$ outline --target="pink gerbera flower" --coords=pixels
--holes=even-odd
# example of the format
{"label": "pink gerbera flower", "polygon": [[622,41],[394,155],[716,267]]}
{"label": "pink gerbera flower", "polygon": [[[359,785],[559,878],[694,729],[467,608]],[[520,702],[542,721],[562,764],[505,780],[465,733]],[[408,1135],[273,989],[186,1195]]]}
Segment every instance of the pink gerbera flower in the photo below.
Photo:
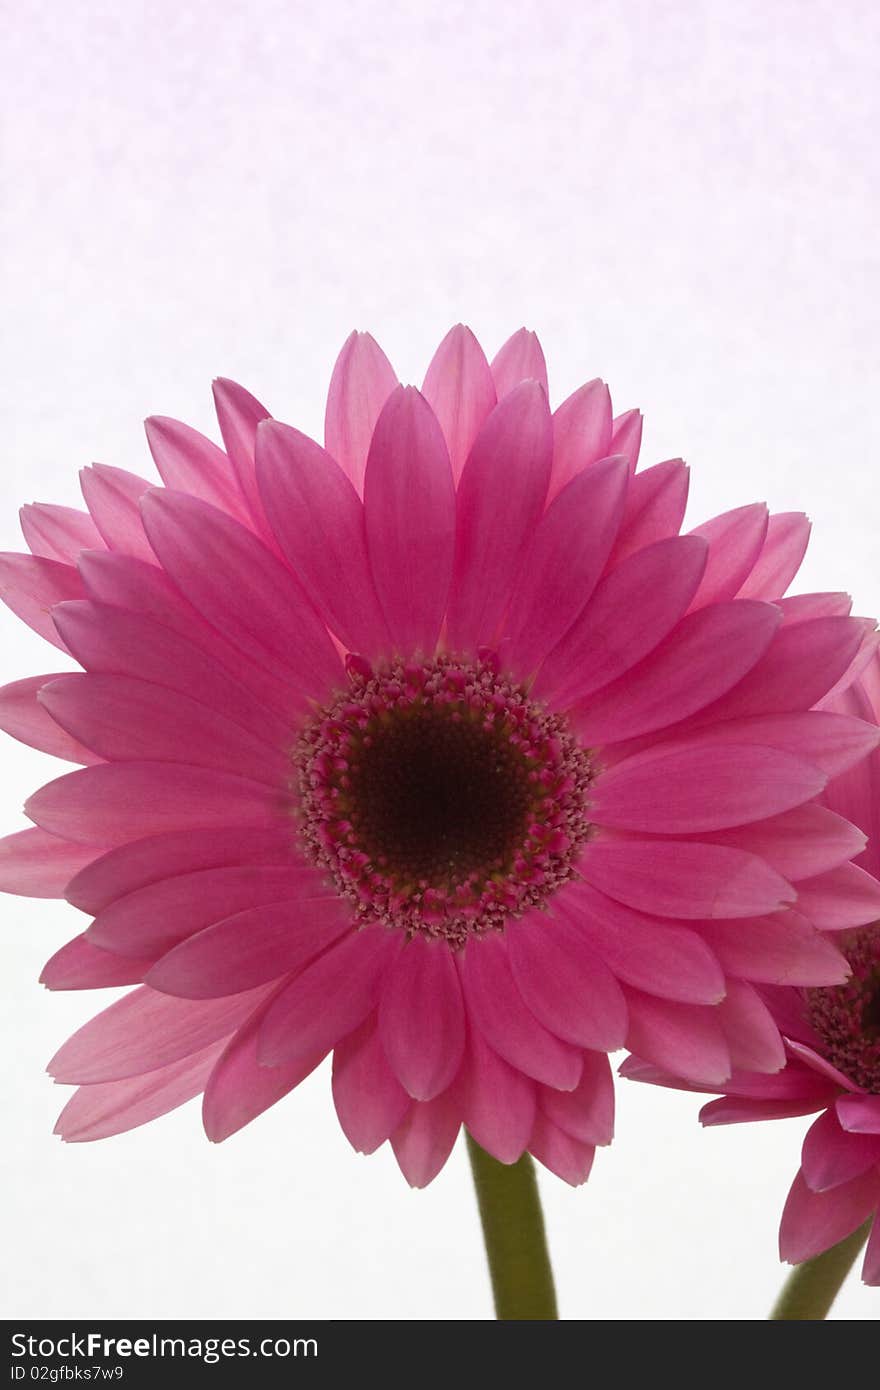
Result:
{"label": "pink gerbera flower", "polygon": [[225,452],[183,424],[150,420],[148,438],[164,489],[110,467],[85,471],[86,514],[51,506],[26,507],[23,528],[34,555],[3,559],[3,597],[17,613],[86,669],[18,682],[2,693],[3,724],[21,739],[85,765],[42,788],[26,806],[35,826],[2,843],[2,881],[7,890],[65,897],[95,920],[45,967],[51,989],[141,984],[79,1031],[50,1064],[56,1079],[81,1086],[58,1121],[63,1138],[94,1139],[146,1122],[203,1091],[206,1133],[222,1140],[281,1098],[333,1051],[333,1095],[342,1126],[355,1148],[370,1152],[389,1138],[408,1181],[423,1186],[442,1168],[462,1123],[493,1156],[510,1163],[526,1150],[571,1183],[586,1179],[595,1146],[611,1140],[613,1088],[606,1054],[624,1045],[679,1074],[720,1086],[734,1065],[774,1073],[785,1061],[777,1023],[753,983],[784,975],[806,985],[838,985],[848,973],[843,955],[815,929],[842,915],[853,926],[880,912],[878,885],[851,861],[865,837],[816,800],[829,777],[868,755],[878,731],[860,718],[813,708],[857,670],[874,636],[838,594],[781,599],[807,544],[806,518],[745,506],[680,537],[688,473],[677,459],[635,473],[642,420],[634,411],[613,419],[607,387],[590,381],[550,414],[544,358],[533,334],[516,333],[490,365],[472,334],[459,326],[440,345],[420,391],[403,387],[369,335],[350,337],[332,374],[324,450],[228,381],[215,386]]}
{"label": "pink gerbera flower", "polygon": [[[736,1070],[724,1088],[726,1094],[704,1106],[699,1115],[705,1125],[785,1118],[821,1112],[804,1139],[801,1165],[785,1204],[780,1231],[780,1256],[795,1265],[824,1252],[873,1217],[862,1272],[866,1284],[880,1285],[880,1045],[880,922],[857,931],[844,930],[836,938],[852,969],[848,979],[836,987],[800,989],[788,987],[764,989],[764,997],[786,1040],[787,1066],[774,1077]],[[868,846],[859,860],[863,868],[880,877],[880,753],[875,752],[868,761],[828,784],[824,799],[830,807],[851,817],[869,834]],[[875,659],[856,684],[832,702],[837,710],[880,721],[880,663]],[[633,1079],[692,1089],[719,1089],[695,1086],[632,1057],[620,1070]],[[827,930],[846,926],[845,915],[838,910],[825,923]]]}

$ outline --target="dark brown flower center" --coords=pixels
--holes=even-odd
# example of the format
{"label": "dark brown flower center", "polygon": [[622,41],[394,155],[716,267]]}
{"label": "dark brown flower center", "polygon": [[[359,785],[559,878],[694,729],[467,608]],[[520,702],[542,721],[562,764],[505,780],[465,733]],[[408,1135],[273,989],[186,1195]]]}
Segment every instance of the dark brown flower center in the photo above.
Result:
{"label": "dark brown flower center", "polygon": [[836,987],[805,990],[808,1020],[823,1041],[825,1057],[854,1083],[870,1093],[880,1094],[880,924],[847,934],[837,941],[852,967],[851,979]]}

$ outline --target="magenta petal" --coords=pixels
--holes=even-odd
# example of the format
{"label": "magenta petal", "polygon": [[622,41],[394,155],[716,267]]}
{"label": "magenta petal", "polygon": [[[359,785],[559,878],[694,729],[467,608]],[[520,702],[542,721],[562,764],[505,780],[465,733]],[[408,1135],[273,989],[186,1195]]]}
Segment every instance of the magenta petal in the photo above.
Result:
{"label": "magenta petal", "polygon": [[465,1046],[465,1014],[458,974],[447,943],[416,935],[397,956],[390,968],[383,989],[379,1011],[379,1031],[381,1040],[392,1069],[409,1094],[416,1100],[429,1101],[446,1089],[458,1073]]}
{"label": "magenta petal", "polygon": [[390,1067],[381,1043],[375,1020],[371,1018],[338,1043],[334,1051],[332,1085],[335,1108],[343,1131],[355,1150],[367,1154],[374,1152],[402,1122],[411,1105],[411,1100]]}
{"label": "magenta petal", "polygon": [[347,936],[294,978],[276,998],[268,1011],[261,1030],[260,1057],[263,1064],[272,1066],[323,1050],[327,1051],[358,1026],[377,1005],[385,977],[405,939],[403,933],[377,925],[363,928]]}
{"label": "magenta petal", "polygon": [[139,508],[140,499],[154,486],[151,482],[121,469],[99,464],[81,470],[80,477],[82,492],[93,520],[107,546],[113,550],[155,565],[155,555],[144,531]]}
{"label": "magenta petal", "polygon": [[558,1127],[582,1143],[596,1145],[609,1145],[613,1137],[614,1119],[614,1091],[612,1074],[607,1055],[599,1052],[587,1052],[584,1057],[584,1070],[578,1086],[572,1092],[563,1092],[542,1086],[538,1090],[538,1101],[541,1111]]}
{"label": "magenta petal", "polygon": [[151,964],[151,960],[126,958],[94,946],[83,933],[67,943],[48,960],[40,975],[40,982],[52,990],[90,989],[141,983]]}
{"label": "magenta petal", "polygon": [[809,710],[748,716],[711,725],[688,736],[687,741],[691,745],[699,741],[714,746],[724,743],[760,745],[776,748],[798,756],[832,777],[858,762],[880,744],[880,730],[875,723],[863,718],[853,718],[841,713]]}
{"label": "magenta petal", "polygon": [[851,973],[845,957],[798,912],[789,909],[768,916],[742,921],[721,921],[703,924],[702,932],[726,972],[753,982],[793,986],[819,986],[843,983]]}
{"label": "magenta petal", "polygon": [[326,1053],[321,1051],[297,1058],[296,1062],[273,1067],[263,1066],[258,1059],[258,1043],[261,1024],[274,995],[253,1011],[230,1040],[212,1070],[205,1086],[202,1114],[203,1124],[207,1137],[214,1142],[222,1142],[287,1095],[319,1065]]}
{"label": "magenta petal", "polygon": [[579,1186],[587,1180],[591,1170],[595,1151],[593,1145],[583,1143],[564,1130],[556,1126],[543,1112],[538,1111],[529,1145],[530,1152],[543,1166],[572,1186]]}
{"label": "magenta petal", "polygon": [[731,599],[738,594],[743,584],[751,573],[762,550],[768,529],[768,512],[765,504],[751,504],[723,514],[696,528],[692,534],[702,536],[709,545],[708,563],[700,586],[691,606],[695,609],[713,603]]}
{"label": "magenta petal", "polygon": [[819,930],[834,931],[871,923],[880,918],[880,882],[864,870],[853,864],[845,864],[812,878],[798,881],[795,885],[798,896],[798,908]]}
{"label": "magenta petal", "polygon": [[363,505],[348,477],[332,457],[306,436],[288,426],[270,420],[259,429],[257,439],[257,476],[266,512],[282,550],[322,618],[350,650],[371,657],[386,653],[389,645],[387,628],[379,605],[369,567]]}
{"label": "magenta petal", "polygon": [[85,846],[57,837],[37,828],[31,827],[0,839],[0,891],[22,896],[41,898],[64,898],[68,882],[101,853],[101,849],[94,846]]}
{"label": "magenta petal", "polygon": [[345,342],[334,367],[328,392],[325,421],[325,442],[327,450],[348,475],[358,492],[362,492],[368,450],[375,425],[383,405],[398,383],[396,375],[382,349],[368,333],[353,332]]}
{"label": "magenta petal", "polygon": [[780,1227],[779,1246],[781,1259],[792,1264],[800,1263],[821,1253],[838,1243],[858,1227],[876,1210],[880,1196],[880,1183],[875,1173],[868,1173],[820,1194],[810,1191],[800,1171],[795,1179],[786,1202]]}
{"label": "magenta petal", "polygon": [[68,1102],[58,1118],[54,1132],[66,1142],[85,1142],[106,1138],[132,1129],[158,1118],[192,1099],[202,1091],[223,1042],[212,1044],[194,1055],[186,1057],[144,1075],[81,1087]]}
{"label": "magenta petal", "polygon": [[552,437],[550,416],[544,392],[533,382],[524,382],[505,397],[490,415],[475,442],[461,476],[457,497],[457,528],[454,573],[448,613],[448,643],[452,649],[471,650],[494,641],[538,520],[543,510],[550,472]]}
{"label": "magenta petal", "polygon": [[197,1001],[174,999],[143,986],[126,995],[89,1021],[66,1042],[49,1063],[48,1072],[59,1082],[81,1084],[118,1080],[152,1071],[194,1054],[232,1033],[266,996],[267,986],[221,1000]]}
{"label": "magenta petal", "polygon": [[809,540],[810,520],[802,513],[779,513],[770,516],[763,544],[754,566],[738,592],[738,597],[773,600],[783,595],[800,567]]}
{"label": "magenta petal", "polygon": [[454,484],[446,445],[438,422],[426,400],[412,387],[398,388],[391,394],[378,417],[369,450],[364,481],[364,507],[370,567],[396,650],[402,655],[414,652],[432,654],[442,625],[451,583],[456,529]]}
{"label": "magenta petal", "polygon": [[571,1090],[578,1084],[582,1069],[582,1053],[548,1031],[526,1005],[515,982],[505,941],[494,932],[480,936],[472,936],[458,959],[468,1009],[489,1045],[511,1065],[537,1080],[563,1090]]}
{"label": "magenta petal", "polygon": [[566,915],[574,927],[619,979],[649,993],[683,1002],[706,1004],[715,1003],[724,996],[725,985],[724,976],[713,952],[696,932],[660,919],[646,916],[613,900],[580,879],[574,879],[562,889],[554,900],[555,909]]}
{"label": "magenta petal", "polygon": [[645,912],[686,919],[751,917],[767,914],[796,899],[795,888],[757,857],[728,847],[682,841],[658,840],[644,841],[601,837],[587,844],[578,866],[583,878],[615,900]]}
{"label": "magenta petal", "polygon": [[673,537],[645,547],[615,568],[600,583],[578,619],[542,664],[534,686],[535,695],[553,697],[554,704],[564,707],[609,684],[641,660],[664,640],[683,616],[698,585],[706,562],[706,543],[695,537]]}
{"label": "magenta petal", "polygon": [[544,912],[534,912],[508,924],[506,932],[510,966],[519,991],[531,1011],[549,1029],[568,1042],[602,1051],[612,1051],[623,1046],[627,1033],[627,1010],[621,988],[603,960],[588,944],[583,934],[567,920]]}
{"label": "magenta petal", "polygon": [[0,688],[0,728],[20,741],[43,752],[75,763],[90,764],[101,760],[96,753],[79,742],[58,724],[38,697],[43,687],[64,677],[64,673],[54,673],[22,679]]}
{"label": "magenta petal", "polygon": [[625,412],[613,420],[611,440],[608,449],[608,454],[620,454],[626,458],[630,474],[635,472],[640,450],[643,428],[643,418],[640,410],[632,409]]}
{"label": "magenta petal", "polygon": [[880,1136],[880,1097],[868,1095],[844,1095],[837,1099],[835,1107],[838,1120],[843,1129],[850,1132]]}
{"label": "magenta petal", "polygon": [[[560,405],[553,414],[553,463],[547,499],[551,502],[579,472],[615,451],[611,448],[612,428],[612,416],[610,395],[606,384],[598,379],[589,382],[579,388]],[[625,466],[627,478],[632,471],[627,460]]]}
{"label": "magenta petal", "polygon": [[[814,1050],[813,1046],[799,1041],[787,1031],[786,1023],[780,1022],[780,1026],[785,1034],[786,1046],[790,1054],[812,1072],[821,1077],[825,1082],[831,1081],[836,1087],[852,1092],[860,1089],[829,1061]],[[815,1034],[812,1034],[812,1040],[817,1041]]]}
{"label": "magenta petal", "polygon": [[630,1012],[630,1029],[626,1045],[632,1052],[683,1078],[720,1088],[730,1075],[731,1066],[729,1048],[719,1019],[717,1007],[705,1007],[662,1000],[627,987],[626,994]]}
{"label": "magenta petal", "polygon": [[184,423],[167,417],[153,416],[145,421],[147,441],[158,471],[166,487],[189,493],[219,508],[247,524],[249,520],[249,513],[235,472],[226,453],[205,436]]}
{"label": "magenta petal", "polygon": [[213,382],[213,393],[216,412],[226,451],[240,490],[253,522],[261,533],[266,529],[255,473],[255,457],[257,429],[260,422],[270,416],[268,410],[246,390],[231,380],[219,378]]}
{"label": "magenta petal", "polygon": [[12,612],[46,640],[62,650],[66,650],[52,620],[51,610],[54,605],[65,601],[84,598],[83,583],[77,570],[71,566],[40,557],[11,553],[0,554],[0,598]]}
{"label": "magenta petal", "polygon": [[775,1020],[758,993],[752,986],[742,980],[728,979],[726,996],[718,1006],[718,1014],[730,1051],[731,1061],[734,1068],[755,1072],[772,1074],[782,1070],[786,1062],[785,1049]]}
{"label": "magenta petal", "polygon": [[247,657],[312,695],[331,690],[342,681],[341,666],[326,629],[318,618],[289,569],[280,563],[251,532],[221,511],[185,494],[154,490],[145,497],[142,506],[144,522],[162,565],[192,604]]}
{"label": "magenta petal", "polygon": [[471,447],[485,420],[496,404],[496,394],[491,370],[480,345],[470,329],[460,324],[452,328],[442,341],[430,363],[423,384],[422,393],[432,408],[441,426],[448,450],[454,481],[458,481]]}
{"label": "magenta petal", "polygon": [[351,929],[351,912],[348,905],[331,896],[309,897],[251,907],[230,915],[179,942],[152,967],[145,980],[153,989],[183,998],[202,999],[221,997],[254,987],[301,969]]}
{"label": "magenta petal", "polygon": [[619,525],[627,483],[626,462],[621,458],[606,458],[575,476],[545,513],[538,524],[511,600],[505,643],[505,661],[514,670],[527,677],[553,648],[585,607],[602,572]]}
{"label": "magenta petal", "polygon": [[508,1164],[515,1162],[527,1148],[534,1122],[536,1103],[536,1090],[534,1081],[499,1057],[475,1027],[470,1028],[467,1055],[459,1084],[463,1121],[475,1141],[500,1162]]}
{"label": "magenta petal", "polygon": [[609,567],[615,566],[639,550],[660,540],[677,535],[683,521],[688,495],[689,471],[681,459],[673,459],[658,464],[633,476],[628,492],[626,507],[617,540],[609,562]]}
{"label": "magenta petal", "polygon": [[457,1138],[461,1123],[459,1103],[451,1091],[447,1092],[426,1103],[414,1102],[407,1116],[391,1136],[392,1148],[403,1175],[411,1187],[422,1188],[428,1185],[441,1170],[450,1154]]}
{"label": "magenta petal", "polygon": [[813,802],[762,821],[713,833],[707,837],[711,842],[738,848],[759,856],[790,881],[816,875],[838,866],[859,854],[864,847],[865,838],[860,830],[824,807]]}
{"label": "magenta petal", "polygon": [[763,1101],[731,1096],[724,1096],[703,1106],[699,1113],[700,1123],[707,1127],[730,1124],[756,1122],[798,1117],[815,1112],[821,1103],[815,1099],[783,1101]]}
{"label": "magenta petal", "polygon": [[546,361],[538,337],[534,332],[521,328],[508,338],[490,364],[498,401],[513,391],[524,381],[536,381],[542,388],[545,396],[549,395]]}
{"label": "magenta petal", "polygon": [[268,828],[275,824],[284,807],[282,796],[267,785],[211,769],[155,762],[104,763],[81,769],[58,778],[37,791],[25,804],[25,813],[44,830],[79,843],[109,847],[163,831],[240,825]]}
{"label": "magenta petal", "polygon": [[76,564],[80,550],[103,548],[105,543],[88,513],[70,507],[39,503],[25,505],[20,510],[20,519],[23,536],[32,554],[65,564]]}
{"label": "magenta petal", "polygon": [[[828,1110],[818,1117],[807,1133],[803,1143],[801,1173],[806,1184],[813,1192],[820,1193],[846,1183],[872,1169],[880,1167],[880,1135],[849,1132],[841,1128],[833,1110]],[[880,1174],[878,1174],[878,1200],[880,1200]]]}

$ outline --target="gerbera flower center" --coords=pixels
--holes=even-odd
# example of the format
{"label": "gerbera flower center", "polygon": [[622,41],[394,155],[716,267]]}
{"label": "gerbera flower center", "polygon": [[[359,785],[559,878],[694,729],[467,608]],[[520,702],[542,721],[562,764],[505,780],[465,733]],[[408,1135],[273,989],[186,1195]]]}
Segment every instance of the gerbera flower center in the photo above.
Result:
{"label": "gerbera flower center", "polygon": [[529,698],[524,688],[499,675],[492,659],[468,661],[442,657],[423,663],[395,663],[375,671],[356,661],[351,668],[351,688],[316,716],[303,731],[295,756],[301,795],[301,833],[309,857],[327,872],[366,920],[379,920],[462,943],[470,932],[501,928],[507,918],[543,901],[571,875],[575,853],[588,834],[587,791],[592,777],[589,757],[563,721]]}
{"label": "gerbera flower center", "polygon": [[851,1080],[870,1093],[880,1094],[880,923],[850,935],[846,941],[839,943],[852,968],[852,975],[845,984],[831,988],[806,990],[808,1019],[825,1044],[825,1056]]}

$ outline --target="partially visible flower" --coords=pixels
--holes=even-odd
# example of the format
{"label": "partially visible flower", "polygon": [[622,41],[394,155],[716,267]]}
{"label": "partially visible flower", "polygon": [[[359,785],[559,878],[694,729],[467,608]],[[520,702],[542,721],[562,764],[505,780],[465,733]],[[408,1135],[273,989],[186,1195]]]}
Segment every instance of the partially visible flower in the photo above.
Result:
{"label": "partially visible flower", "polygon": [[878,885],[850,862],[865,837],[815,800],[828,779],[862,759],[878,742],[873,724],[813,707],[852,679],[875,637],[839,594],[781,598],[799,565],[809,532],[805,517],[748,505],[680,536],[688,473],[676,459],[635,473],[642,419],[633,411],[613,419],[607,387],[590,381],[550,413],[544,357],[533,334],[516,333],[490,365],[469,330],[455,328],[438,348],[420,391],[403,387],[369,335],[351,336],[332,374],[323,450],[229,381],[215,387],[224,450],[177,421],[148,421],[148,440],[165,488],[97,465],[82,478],[88,513],[41,505],[23,510],[31,556],[5,556],[0,573],[6,603],[86,669],[18,681],[0,695],[3,724],[20,739],[87,766],[44,786],[26,807],[37,827],[7,838],[0,853],[6,889],[66,898],[95,919],[43,972],[52,989],[144,983],[75,1034],[51,1063],[57,1079],[81,1084],[58,1123],[65,1139],[95,1139],[147,1121],[203,1091],[206,1132],[221,1140],[283,1097],[332,1050],[335,1108],[352,1144],[369,1152],[389,1138],[407,1179],[422,1186],[441,1169],[463,1121],[486,1150],[508,1163],[527,1150],[571,1183],[587,1177],[595,1146],[611,1139],[613,1096],[607,1053],[622,1046],[698,1081],[723,1085],[733,1065],[773,1073],[785,1062],[779,1031],[755,984],[785,978],[810,986],[842,983],[848,965],[817,927],[859,925],[880,912]]}
{"label": "partially visible flower", "polygon": [[[785,1205],[780,1228],[780,1256],[794,1265],[823,1252],[872,1219],[862,1272],[865,1283],[880,1286],[880,965],[880,923],[855,931],[844,931],[836,938],[851,966],[850,979],[834,988],[777,988],[764,990],[764,996],[785,1037],[788,1058],[785,1068],[775,1076],[735,1071],[721,1098],[705,1104],[699,1115],[705,1126],[794,1117],[820,1112],[804,1139],[800,1167]],[[880,877],[880,754],[875,753],[865,764],[829,784],[825,799],[871,833],[861,860],[863,867]],[[865,717],[880,718],[880,667],[875,659],[861,680],[833,703],[839,710]],[[633,1079],[690,1089],[702,1089],[641,1061],[631,1057],[620,1070]]]}

